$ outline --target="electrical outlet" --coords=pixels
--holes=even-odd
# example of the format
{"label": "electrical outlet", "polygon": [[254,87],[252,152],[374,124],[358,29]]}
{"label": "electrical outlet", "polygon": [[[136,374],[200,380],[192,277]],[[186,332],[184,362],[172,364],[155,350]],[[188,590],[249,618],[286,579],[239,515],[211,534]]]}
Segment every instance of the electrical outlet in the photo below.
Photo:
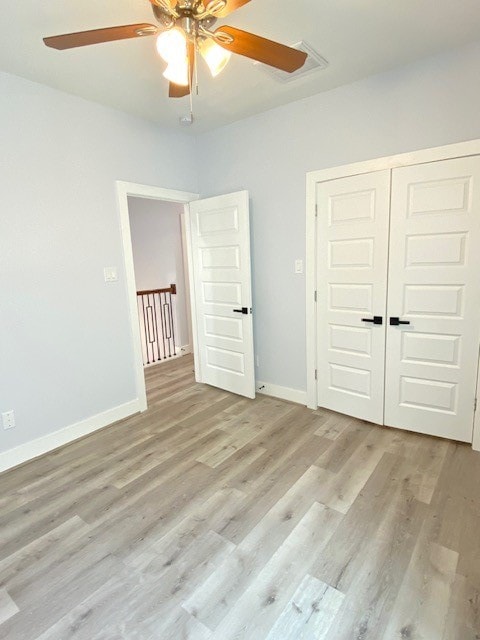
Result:
{"label": "electrical outlet", "polygon": [[296,259],[295,261],[295,265],[294,270],[295,274],[303,274],[303,259]]}
{"label": "electrical outlet", "polygon": [[2,413],[2,421],[4,430],[10,429],[14,427],[15,427],[15,419],[14,412],[12,409],[11,411],[5,412]]}

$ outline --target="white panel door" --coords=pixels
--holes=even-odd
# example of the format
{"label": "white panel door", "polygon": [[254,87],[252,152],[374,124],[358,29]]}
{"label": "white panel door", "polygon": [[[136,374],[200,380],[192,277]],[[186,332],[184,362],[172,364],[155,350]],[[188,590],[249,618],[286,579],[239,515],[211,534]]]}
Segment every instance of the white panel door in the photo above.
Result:
{"label": "white panel door", "polygon": [[388,291],[388,317],[405,324],[389,325],[387,330],[385,420],[387,425],[471,443],[480,334],[480,157],[470,157],[396,169],[392,173],[391,233]]}
{"label": "white panel door", "polygon": [[[383,423],[386,286],[387,270],[390,171],[386,170],[319,183],[317,187],[317,388],[319,406],[377,423]],[[382,325],[371,322],[375,316],[382,319]]]}
{"label": "white panel door", "polygon": [[248,192],[242,191],[190,203],[190,232],[193,267],[192,278],[195,298],[197,343],[199,363],[200,381],[250,398],[255,397],[254,360],[253,343],[249,220]]}

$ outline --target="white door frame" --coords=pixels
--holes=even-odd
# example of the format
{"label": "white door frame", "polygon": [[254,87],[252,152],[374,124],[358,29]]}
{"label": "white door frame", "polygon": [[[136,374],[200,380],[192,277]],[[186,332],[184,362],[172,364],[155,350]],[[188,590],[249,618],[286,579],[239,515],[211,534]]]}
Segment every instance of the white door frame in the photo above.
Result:
{"label": "white door frame", "polygon": [[[188,230],[190,226],[189,211],[188,203],[199,198],[198,194],[159,187],[121,181],[116,181],[117,196],[119,209],[128,301],[130,322],[132,335],[136,391],[140,411],[145,411],[147,407],[146,387],[145,383],[137,300],[128,203],[128,196],[181,203],[185,204],[182,217],[182,230]],[[191,315],[194,359],[196,378],[200,378],[197,368],[197,347],[194,300],[190,294]],[[191,294],[192,288],[192,283],[190,243],[189,233],[185,232],[188,268],[188,280]]]}
{"label": "white door frame", "polygon": [[[312,409],[316,409],[318,405],[316,375],[317,364],[316,359],[316,328],[317,320],[315,296],[316,280],[316,183],[371,172],[456,158],[480,155],[480,139],[464,142],[365,161],[316,171],[308,172],[306,176],[306,337],[307,381],[307,406]],[[475,413],[472,445],[475,450],[480,450],[480,410]],[[480,377],[477,389],[480,394]]]}

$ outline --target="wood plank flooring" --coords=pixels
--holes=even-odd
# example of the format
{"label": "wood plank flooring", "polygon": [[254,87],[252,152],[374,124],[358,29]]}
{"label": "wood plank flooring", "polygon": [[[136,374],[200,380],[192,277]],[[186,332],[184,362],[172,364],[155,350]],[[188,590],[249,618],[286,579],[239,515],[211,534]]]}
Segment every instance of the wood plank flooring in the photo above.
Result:
{"label": "wood plank flooring", "polygon": [[264,396],[251,401],[194,382],[192,358],[188,356],[146,370],[149,411],[118,423],[0,476],[0,637],[5,640],[474,640],[480,639],[480,455],[464,445],[379,427],[323,410],[316,411]]}

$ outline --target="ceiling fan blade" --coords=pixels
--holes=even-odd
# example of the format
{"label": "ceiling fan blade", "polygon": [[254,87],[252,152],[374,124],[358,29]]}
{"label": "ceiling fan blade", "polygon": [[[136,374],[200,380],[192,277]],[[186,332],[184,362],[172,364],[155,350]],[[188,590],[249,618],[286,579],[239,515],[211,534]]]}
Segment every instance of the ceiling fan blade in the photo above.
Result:
{"label": "ceiling fan blade", "polygon": [[[221,18],[225,17],[234,11],[251,1],[252,0],[225,0],[225,6],[221,9],[211,12],[216,17]],[[209,4],[213,7],[215,0],[203,0],[203,4],[206,11]]]}
{"label": "ceiling fan blade", "polygon": [[[216,42],[222,47],[232,52],[248,57],[252,59],[288,72],[292,72],[302,67],[306,60],[307,54],[292,48],[239,29],[229,26],[222,26],[214,32]],[[222,38],[222,33],[231,38],[231,42],[226,39]]]}
{"label": "ceiling fan blade", "polygon": [[158,28],[151,24],[144,23],[134,24],[86,31],[49,37],[43,39],[44,43],[49,47],[61,50],[106,42],[152,35],[158,33]]}
{"label": "ceiling fan blade", "polygon": [[187,51],[189,63],[189,85],[185,86],[181,85],[177,85],[171,82],[170,81],[169,88],[169,97],[176,98],[180,98],[186,96],[190,94],[190,87],[193,86],[193,80],[195,61],[195,47],[194,43],[189,41]]}
{"label": "ceiling fan blade", "polygon": [[189,86],[177,85],[171,82],[169,84],[169,97],[174,98],[180,98],[189,95],[190,91],[190,90]]}

